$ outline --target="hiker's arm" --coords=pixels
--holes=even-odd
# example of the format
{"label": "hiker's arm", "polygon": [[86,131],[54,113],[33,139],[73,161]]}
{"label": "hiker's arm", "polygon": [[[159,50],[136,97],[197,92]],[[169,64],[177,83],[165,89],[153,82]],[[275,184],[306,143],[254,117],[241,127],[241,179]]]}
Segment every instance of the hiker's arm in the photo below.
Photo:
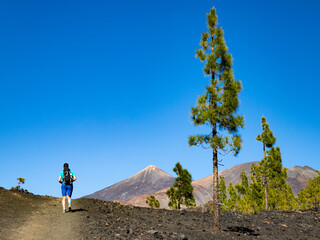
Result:
{"label": "hiker's arm", "polygon": [[59,183],[62,183],[61,176],[59,176],[59,180],[58,178]]}
{"label": "hiker's arm", "polygon": [[76,176],[74,174],[73,178],[73,182],[77,180]]}

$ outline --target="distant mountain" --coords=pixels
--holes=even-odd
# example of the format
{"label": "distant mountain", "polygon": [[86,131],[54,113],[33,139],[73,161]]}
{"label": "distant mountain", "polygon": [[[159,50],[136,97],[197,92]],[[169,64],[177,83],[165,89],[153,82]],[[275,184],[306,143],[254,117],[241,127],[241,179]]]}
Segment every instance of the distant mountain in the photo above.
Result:
{"label": "distant mountain", "polygon": [[[301,167],[296,165],[295,167],[288,169],[288,174],[287,182],[292,188],[295,195],[301,191],[307,184],[309,179],[316,175],[316,170],[313,169],[307,166]],[[213,176],[209,174],[209,176],[193,182],[194,191],[193,193],[195,197],[196,203],[198,205],[204,204],[211,200],[212,200],[213,186]],[[240,174],[243,168],[250,181],[250,173],[251,165],[258,162],[251,162],[247,163],[236,165],[223,171],[219,172],[219,176],[225,176],[226,186],[228,186],[230,182],[234,185],[241,182],[240,178]],[[161,208],[168,208],[168,204],[169,200],[166,194],[166,192],[170,186],[153,193],[160,202]],[[148,195],[142,195],[133,198],[128,201],[127,200],[127,204],[135,205],[136,206],[147,207],[147,204],[145,202]]]}
{"label": "distant mountain", "polygon": [[308,166],[300,167],[302,166],[296,166],[288,170],[287,174],[287,178],[288,177],[286,181],[292,188],[293,192],[295,195],[297,194],[303,189],[307,186],[308,182],[309,179],[313,177],[317,174],[316,170]]}
{"label": "distant mountain", "polygon": [[[248,177],[249,179],[250,175],[251,164],[256,163],[258,162],[247,162],[249,163],[239,164],[231,167],[225,170],[219,172],[219,176],[223,176],[225,178],[226,186],[228,186],[230,182],[234,185],[237,184],[241,183],[240,174],[242,170],[243,169]],[[195,185],[199,185],[203,187],[209,191],[212,196],[213,188],[213,175],[210,175],[206,177],[199,180],[195,181],[194,182]]]}
{"label": "distant mountain", "polygon": [[130,200],[132,198],[146,194],[150,194],[155,192],[161,189],[172,186],[174,182],[174,177],[155,166],[151,165],[146,168],[131,177],[99,191],[93,193],[83,197],[88,198],[93,198],[108,201],[112,201],[117,200],[121,202]]}
{"label": "distant mountain", "polygon": [[[296,166],[292,168],[288,168],[287,175],[287,182],[292,188],[294,194],[297,195],[300,191],[306,187],[310,178],[317,174],[316,170],[310,167],[306,166],[302,167],[300,166]],[[241,183],[240,174],[243,168],[248,178],[249,182],[251,182],[250,175],[251,164],[256,164],[259,162],[250,162],[242,164],[236,165],[218,173],[220,175],[225,177],[226,186],[228,186],[230,182],[234,185]],[[212,195],[213,187],[212,175],[196,181],[193,183],[205,187]]]}

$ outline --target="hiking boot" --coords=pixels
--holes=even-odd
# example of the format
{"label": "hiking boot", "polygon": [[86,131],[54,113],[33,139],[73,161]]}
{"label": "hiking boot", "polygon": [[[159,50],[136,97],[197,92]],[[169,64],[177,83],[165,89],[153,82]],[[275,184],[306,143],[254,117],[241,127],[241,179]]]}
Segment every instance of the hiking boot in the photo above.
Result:
{"label": "hiking boot", "polygon": [[71,207],[71,205],[68,209],[68,212],[72,212]]}
{"label": "hiking boot", "polygon": [[63,209],[62,213],[66,213],[66,211],[67,210]]}

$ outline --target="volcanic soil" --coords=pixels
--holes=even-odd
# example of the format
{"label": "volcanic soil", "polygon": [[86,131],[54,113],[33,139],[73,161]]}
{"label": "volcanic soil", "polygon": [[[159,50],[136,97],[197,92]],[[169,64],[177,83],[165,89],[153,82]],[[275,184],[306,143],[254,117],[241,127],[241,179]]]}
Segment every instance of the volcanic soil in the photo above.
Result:
{"label": "volcanic soil", "polygon": [[215,234],[211,233],[210,228],[212,224],[212,214],[208,212],[184,210],[180,211],[173,211],[161,209],[155,209],[126,206],[115,203],[85,198],[73,200],[73,212],[62,213],[60,199],[47,196],[40,196],[22,192],[10,191],[0,187],[0,239],[62,239],[66,238],[71,239],[175,239],[282,239],[320,239],[320,213],[314,210],[290,212],[276,211],[266,211],[253,215],[243,215],[232,212],[221,212],[221,219],[222,231]]}

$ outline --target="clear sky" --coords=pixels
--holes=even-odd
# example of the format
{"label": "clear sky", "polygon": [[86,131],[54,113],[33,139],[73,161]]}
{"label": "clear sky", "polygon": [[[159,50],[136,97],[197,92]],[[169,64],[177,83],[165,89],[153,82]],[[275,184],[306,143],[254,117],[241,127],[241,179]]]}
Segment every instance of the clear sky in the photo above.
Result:
{"label": "clear sky", "polygon": [[190,172],[195,180],[212,174],[212,151],[195,147],[189,148],[187,142],[188,136],[195,133],[202,133],[203,129],[193,126],[190,119],[190,110],[208,83],[202,72],[203,65],[194,57],[199,45],[201,33],[206,30],[206,15],[212,6],[216,7],[220,25],[224,28],[226,42],[233,57],[235,77],[243,82],[239,112],[245,116],[246,127],[240,132],[243,138],[243,148],[238,157],[225,156],[219,170],[223,170],[236,164],[260,160],[263,154],[261,144],[254,139],[261,131],[261,116],[266,117],[281,149],[284,166],[307,165],[320,171],[319,145],[320,140],[319,109],[320,1],[274,0],[265,1],[249,0],[218,0],[104,1],[0,1],[0,186],[7,188],[16,185],[18,176],[26,178],[25,188],[36,194],[60,196],[60,186],[57,181],[64,162],[68,162],[79,179],[75,184],[74,197],[81,197],[125,179],[152,164],[171,174],[177,160]]}

